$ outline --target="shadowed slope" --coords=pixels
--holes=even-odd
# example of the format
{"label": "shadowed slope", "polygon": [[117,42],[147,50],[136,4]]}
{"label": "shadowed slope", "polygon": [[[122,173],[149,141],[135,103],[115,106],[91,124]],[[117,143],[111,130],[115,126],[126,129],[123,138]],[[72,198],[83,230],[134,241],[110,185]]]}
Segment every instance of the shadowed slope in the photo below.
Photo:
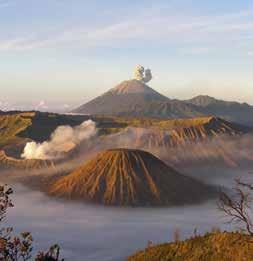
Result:
{"label": "shadowed slope", "polygon": [[203,114],[208,115],[212,115],[216,116],[221,117],[227,120],[236,122],[247,125],[253,126],[252,116],[253,112],[253,107],[246,103],[233,102],[229,101],[219,100],[212,97],[203,95],[198,96],[184,102],[196,106],[197,110],[198,111]]}
{"label": "shadowed slope", "polygon": [[137,206],[142,205],[173,205],[196,202],[203,200],[212,194],[213,190],[209,187],[188,177],[182,175],[151,154],[145,151],[125,149],[114,149],[99,153],[99,154],[87,163],[77,169],[69,175],[60,178],[49,186],[48,194],[73,199],[78,199],[111,205],[133,205]]}

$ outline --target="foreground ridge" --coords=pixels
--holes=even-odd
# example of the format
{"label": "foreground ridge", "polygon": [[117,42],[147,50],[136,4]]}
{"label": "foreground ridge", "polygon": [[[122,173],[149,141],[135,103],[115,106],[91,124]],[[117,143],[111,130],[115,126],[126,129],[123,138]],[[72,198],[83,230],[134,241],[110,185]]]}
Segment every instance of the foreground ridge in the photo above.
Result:
{"label": "foreground ridge", "polygon": [[159,261],[163,260],[178,261],[197,261],[201,260],[206,261],[227,261],[252,260],[253,256],[253,250],[252,237],[248,235],[242,234],[238,232],[228,233],[230,232],[217,232],[213,233],[208,233],[203,236],[196,236],[190,239],[183,241],[163,244],[146,248],[146,249],[135,254],[127,258],[126,261]]}

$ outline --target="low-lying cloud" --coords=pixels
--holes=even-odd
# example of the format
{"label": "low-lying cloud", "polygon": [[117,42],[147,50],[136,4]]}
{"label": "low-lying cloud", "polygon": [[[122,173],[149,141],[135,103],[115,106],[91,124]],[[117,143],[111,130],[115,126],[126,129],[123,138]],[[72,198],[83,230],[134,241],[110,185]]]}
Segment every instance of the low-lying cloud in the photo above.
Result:
{"label": "low-lying cloud", "polygon": [[175,139],[171,136],[169,131],[160,131],[156,129],[148,128],[136,128],[130,127],[121,132],[105,137],[101,139],[97,139],[87,146],[87,143],[80,146],[80,154],[93,153],[106,149],[117,148],[129,148],[146,150],[152,153],[169,164],[175,166],[199,165],[209,163],[221,164],[231,168],[238,167],[241,163],[252,162],[253,160],[253,135],[249,134],[234,136],[223,135],[215,137],[206,137],[205,139],[193,140],[189,139],[187,140]]}
{"label": "low-lying cloud", "polygon": [[[13,199],[14,207],[9,212],[4,224],[15,228],[15,233],[22,231],[31,231],[34,237],[35,251],[47,248],[56,243],[61,246],[61,257],[67,260],[86,261],[112,261],[125,260],[125,258],[139,249],[145,248],[149,239],[155,244],[168,241],[173,240],[173,233],[176,228],[180,227],[181,239],[191,236],[196,226],[199,234],[204,233],[214,227],[220,226],[224,229],[229,229],[228,224],[223,224],[224,220],[220,217],[215,202],[207,202],[201,205],[169,208],[121,208],[82,204],[51,199],[45,196],[40,192],[28,190],[20,185],[13,186],[15,194]],[[127,244],[121,244],[125,241],[130,242]]]}
{"label": "low-lying cloud", "polygon": [[58,159],[63,157],[68,152],[73,149],[83,141],[92,137],[96,135],[96,126],[95,122],[91,120],[87,120],[80,125],[75,127],[67,126],[59,126],[51,135],[50,140],[42,143],[31,142],[27,143],[21,156],[26,159],[42,159],[44,160],[49,159]]}

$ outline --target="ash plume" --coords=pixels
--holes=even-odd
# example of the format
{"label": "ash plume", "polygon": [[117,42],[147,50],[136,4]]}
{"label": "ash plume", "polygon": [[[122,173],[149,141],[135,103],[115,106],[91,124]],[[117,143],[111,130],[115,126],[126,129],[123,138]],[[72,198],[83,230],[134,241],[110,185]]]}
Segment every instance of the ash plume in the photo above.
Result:
{"label": "ash plume", "polygon": [[150,69],[146,69],[146,71],[143,66],[139,65],[137,65],[134,72],[134,78],[139,81],[141,81],[145,83],[148,83],[152,78],[152,74]]}
{"label": "ash plume", "polygon": [[143,82],[147,83],[148,82],[152,79],[152,74],[150,69],[146,69],[145,72],[145,77],[143,78]]}
{"label": "ash plume", "polygon": [[96,126],[95,122],[91,120],[87,120],[80,125],[75,127],[67,126],[59,126],[51,135],[50,140],[42,143],[30,142],[27,143],[21,156],[22,158],[29,159],[44,159],[42,160],[51,159],[57,159],[61,158],[68,152],[73,149],[83,141],[92,137],[96,134]]}

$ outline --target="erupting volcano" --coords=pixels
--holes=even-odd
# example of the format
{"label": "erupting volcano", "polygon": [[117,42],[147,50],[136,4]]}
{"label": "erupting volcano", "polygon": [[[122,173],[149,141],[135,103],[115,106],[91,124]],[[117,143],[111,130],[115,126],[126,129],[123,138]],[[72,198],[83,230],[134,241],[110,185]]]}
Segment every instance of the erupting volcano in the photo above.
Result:
{"label": "erupting volcano", "polygon": [[202,201],[212,195],[214,191],[211,187],[189,177],[182,175],[151,154],[147,152],[139,150],[123,149],[112,149],[100,153],[88,162],[78,168],[69,175],[59,178],[51,183],[48,190],[49,194],[60,197],[100,203],[107,205],[153,206],[158,206],[177,205]]}

